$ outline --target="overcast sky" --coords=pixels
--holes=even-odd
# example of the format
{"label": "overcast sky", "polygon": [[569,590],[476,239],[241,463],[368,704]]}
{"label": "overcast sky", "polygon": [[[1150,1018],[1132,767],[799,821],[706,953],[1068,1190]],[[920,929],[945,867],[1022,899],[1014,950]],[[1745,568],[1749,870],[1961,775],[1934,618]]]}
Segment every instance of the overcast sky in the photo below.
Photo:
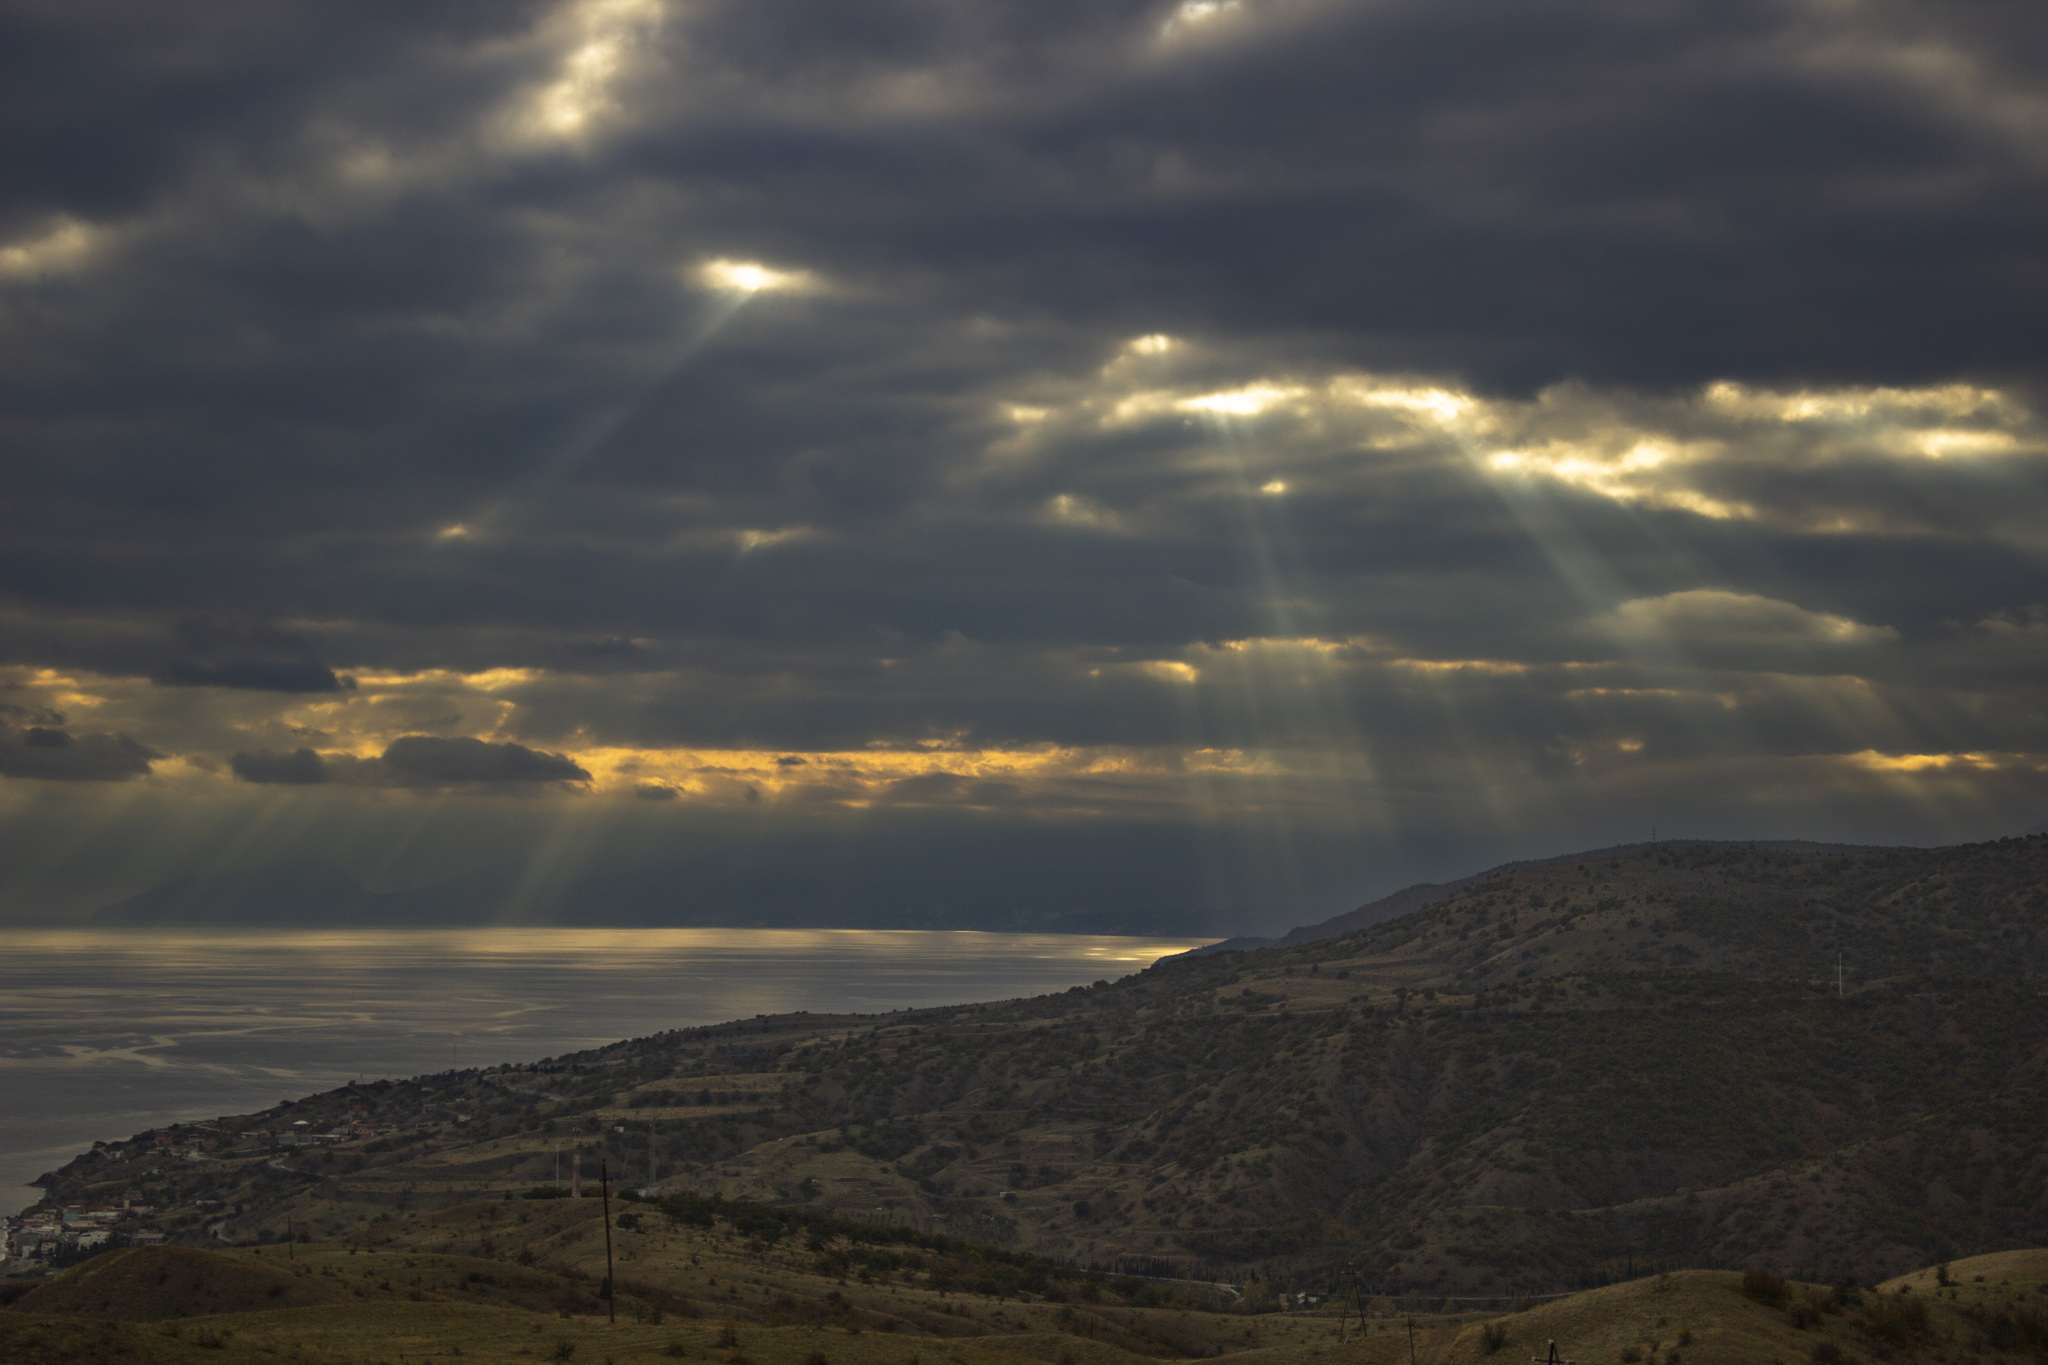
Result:
{"label": "overcast sky", "polygon": [[1317,920],[1413,879],[1650,835],[1942,842],[2022,832],[2048,821],[2048,9],[2027,0],[1467,3],[1463,0],[413,0],[405,4],[8,0],[0,52],[0,914],[73,913],[176,874],[309,856],[393,888],[494,869],[516,878],[508,915],[541,914],[600,885],[643,904],[863,922],[917,914],[1134,912],[1196,926]]}

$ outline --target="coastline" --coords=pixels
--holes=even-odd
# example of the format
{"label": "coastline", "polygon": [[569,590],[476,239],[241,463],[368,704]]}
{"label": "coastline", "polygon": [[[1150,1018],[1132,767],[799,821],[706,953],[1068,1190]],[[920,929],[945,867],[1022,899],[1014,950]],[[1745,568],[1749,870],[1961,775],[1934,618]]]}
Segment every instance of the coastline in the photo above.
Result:
{"label": "coastline", "polygon": [[0,929],[0,1016],[10,1023],[0,1065],[19,1101],[0,1122],[0,1214],[13,1215],[42,1197],[26,1183],[80,1152],[172,1121],[201,1121],[328,1089],[355,1076],[415,1076],[451,1067],[524,1062],[666,1030],[773,1013],[887,1013],[893,1009],[1028,997],[1125,974],[1209,940],[940,930],[199,930],[144,936],[131,931]]}

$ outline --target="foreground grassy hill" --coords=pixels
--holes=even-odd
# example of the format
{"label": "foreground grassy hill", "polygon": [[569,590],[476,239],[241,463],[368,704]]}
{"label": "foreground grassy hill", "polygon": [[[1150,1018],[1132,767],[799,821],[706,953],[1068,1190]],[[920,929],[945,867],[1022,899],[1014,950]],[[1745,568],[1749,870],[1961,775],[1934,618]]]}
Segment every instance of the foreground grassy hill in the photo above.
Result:
{"label": "foreground grassy hill", "polygon": [[[629,1181],[933,1231],[1084,1264],[1258,1285],[1505,1298],[1633,1278],[1645,1268],[1778,1266],[1820,1280],[1882,1278],[1963,1254],[2048,1242],[2048,1163],[2039,1128],[2048,1107],[2048,1018],[2041,974],[2048,945],[2048,838],[1931,851],[1667,844],[1506,869],[1453,887],[1444,900],[1354,933],[1249,952],[1168,960],[1130,978],[1040,999],[863,1017],[778,1016],[659,1035],[548,1062],[349,1087],[272,1111],[160,1135],[215,1144],[200,1160],[163,1160],[151,1141],[83,1157],[43,1182],[57,1203],[143,1199],[173,1233],[247,1239],[308,1225],[323,1237],[381,1238],[406,1217],[551,1183],[569,1154]],[[334,1127],[357,1110],[397,1132],[329,1148],[264,1151],[236,1137],[255,1128]]]}
{"label": "foreground grassy hill", "polygon": [[[1692,1271],[1653,1275],[1506,1312],[1473,1313],[1366,1300],[1254,1313],[1204,1304],[1200,1287],[1086,1276],[1021,1257],[991,1259],[960,1247],[830,1236],[820,1220],[790,1220],[780,1236],[754,1216],[699,1218],[703,1206],[635,1209],[637,1227],[613,1233],[619,1268],[615,1322],[602,1298],[603,1242],[596,1199],[466,1206],[389,1224],[377,1248],[329,1242],[205,1252],[158,1248],[114,1252],[41,1285],[0,1313],[0,1358],[13,1362],[394,1362],[457,1358],[480,1362],[705,1360],[741,1365],[1125,1365],[1200,1359],[1255,1365],[1476,1365],[1542,1356],[1551,1341],[1582,1365],[1681,1365],[1685,1360],[1750,1365],[2019,1361],[2048,1347],[2048,1251],[2008,1252],[1924,1269],[1874,1290],[1786,1281],[1767,1273]],[[963,1284],[979,1265],[987,1278]]]}

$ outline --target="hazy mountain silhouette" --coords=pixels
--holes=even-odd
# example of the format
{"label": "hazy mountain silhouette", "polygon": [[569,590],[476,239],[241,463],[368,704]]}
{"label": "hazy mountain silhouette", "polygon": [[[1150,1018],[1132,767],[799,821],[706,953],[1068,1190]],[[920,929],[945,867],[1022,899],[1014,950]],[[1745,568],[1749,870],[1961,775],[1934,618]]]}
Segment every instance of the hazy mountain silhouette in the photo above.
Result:
{"label": "hazy mountain silhouette", "polygon": [[572,927],[874,928],[1139,935],[1227,933],[1226,912],[1135,909],[1105,912],[1021,905],[991,896],[874,912],[791,896],[754,908],[737,888],[688,878],[680,868],[619,868],[590,873],[559,889],[536,895],[518,895],[518,874],[509,868],[489,868],[426,886],[388,891],[369,890],[352,872],[316,860],[290,859],[260,866],[180,877],[95,911],[93,925],[296,927],[469,926],[499,923]]}
{"label": "hazy mountain silhouette", "polygon": [[372,891],[346,870],[313,860],[287,860],[252,868],[227,870],[178,878],[96,911],[91,920],[96,925],[291,927],[379,927],[424,924],[457,926],[492,922],[497,917],[510,880],[502,872],[488,871],[429,886],[393,892]]}

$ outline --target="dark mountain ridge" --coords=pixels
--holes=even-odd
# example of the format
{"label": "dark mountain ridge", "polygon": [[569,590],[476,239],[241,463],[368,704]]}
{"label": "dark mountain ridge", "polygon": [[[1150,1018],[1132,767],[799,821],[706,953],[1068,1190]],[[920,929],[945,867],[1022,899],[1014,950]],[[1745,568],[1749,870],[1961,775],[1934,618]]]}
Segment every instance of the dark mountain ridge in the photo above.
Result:
{"label": "dark mountain ridge", "polygon": [[1486,879],[1506,875],[1520,869],[1609,858],[1634,857],[1661,847],[1715,848],[1810,853],[1870,853],[1880,847],[1796,840],[1751,841],[1665,841],[1622,845],[1546,858],[1510,861],[1483,872],[1444,883],[1417,883],[1322,922],[1294,928],[1278,938],[1245,940],[1245,946],[1289,945],[1342,936],[1447,900],[1466,887]]}
{"label": "dark mountain ridge", "polygon": [[1203,1278],[1332,1274],[1344,1264],[1389,1289],[1494,1295],[1569,1288],[1649,1266],[1777,1266],[1828,1279],[1882,1275],[1966,1254],[2048,1242],[2048,1003],[2048,838],[1946,848],[1857,850],[1790,845],[1657,844],[1495,869],[1430,905],[1349,933],[1244,952],[1167,959],[1125,979],[1041,998],[863,1017],[776,1016],[657,1035],[546,1062],[338,1091],[219,1126],[226,1131],[326,1123],[359,1104],[397,1132],[296,1157],[288,1179],[252,1157],[153,1174],[87,1156],[43,1182],[66,1203],[133,1190],[166,1207],[217,1197],[247,1229],[295,1215],[345,1232],[430,1189],[504,1190],[548,1181],[555,1142],[638,1176],[662,1153],[661,1185],[874,1218],[940,1221],[1001,1245],[1094,1263],[1144,1263]]}
{"label": "dark mountain ridge", "polygon": [[344,869],[312,860],[287,860],[252,868],[227,870],[178,878],[97,910],[91,918],[96,925],[247,927],[391,927],[415,924],[470,925],[493,922],[510,879],[488,872],[431,886],[392,892],[372,891]]}
{"label": "dark mountain ridge", "polygon": [[513,922],[568,927],[691,927],[937,929],[1125,935],[1197,935],[1217,931],[1223,917],[1215,912],[1181,910],[1086,912],[996,904],[964,904],[892,909],[878,914],[850,915],[802,903],[738,913],[716,900],[702,906],[670,894],[651,898],[644,880],[589,878],[512,914],[519,877],[509,869],[489,868],[430,885],[389,891],[371,890],[349,871],[316,860],[292,859],[258,866],[182,876],[96,910],[89,922],[103,926],[294,928],[464,927]]}

